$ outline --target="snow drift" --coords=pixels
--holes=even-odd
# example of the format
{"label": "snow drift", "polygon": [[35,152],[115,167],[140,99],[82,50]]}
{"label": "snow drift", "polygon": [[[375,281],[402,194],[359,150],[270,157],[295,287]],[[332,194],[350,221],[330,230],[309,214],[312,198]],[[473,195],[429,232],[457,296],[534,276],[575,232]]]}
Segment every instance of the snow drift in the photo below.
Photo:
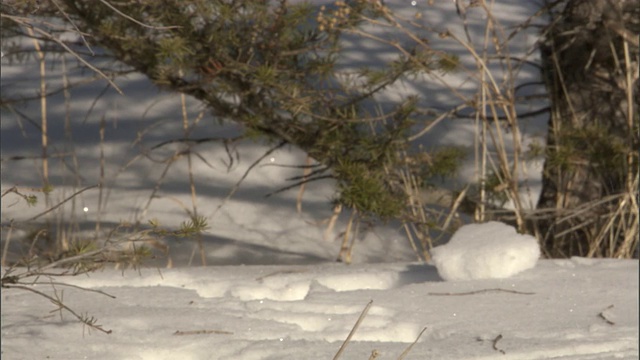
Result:
{"label": "snow drift", "polygon": [[484,224],[471,224],[463,226],[454,234],[449,243],[436,247],[432,251],[432,259],[441,277],[448,281],[497,278],[506,278],[523,271],[534,267],[540,255],[540,249],[537,241],[533,236],[518,234],[514,228],[499,222],[489,222]]}

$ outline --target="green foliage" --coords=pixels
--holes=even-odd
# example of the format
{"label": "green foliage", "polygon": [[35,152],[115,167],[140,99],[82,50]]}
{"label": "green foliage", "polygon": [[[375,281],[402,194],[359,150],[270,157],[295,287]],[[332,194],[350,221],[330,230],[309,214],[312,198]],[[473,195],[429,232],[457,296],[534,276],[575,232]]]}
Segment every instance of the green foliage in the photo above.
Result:
{"label": "green foliage", "polygon": [[[38,200],[37,196],[33,194],[27,194],[23,193],[23,190],[18,188],[14,186],[6,190],[2,193],[2,197],[6,196],[7,194],[12,193],[22,198],[29,207],[34,206],[37,204]],[[44,188],[40,191],[44,192],[49,189]]]}
{"label": "green foliage", "polygon": [[45,184],[41,189],[44,194],[50,194],[54,189],[53,185],[49,184]]}
{"label": "green foliage", "polygon": [[448,178],[454,177],[457,173],[466,155],[465,149],[457,147],[450,146],[448,147],[443,147],[429,151],[426,151],[421,148],[416,153],[411,156],[411,164],[417,174],[423,181],[423,186],[431,186],[435,180],[443,181]]}
{"label": "green foliage", "polygon": [[390,189],[386,183],[382,173],[372,173],[365,163],[357,163],[341,161],[335,167],[335,171],[339,179],[346,179],[338,183],[339,196],[337,201],[351,208],[356,208],[361,214],[375,214],[385,219],[399,216],[403,209],[404,201],[402,194],[396,194]]}
{"label": "green foliage", "polygon": [[164,59],[166,63],[173,64],[177,66],[183,66],[187,64],[187,59],[194,55],[194,49],[189,47],[188,42],[183,37],[175,36],[173,37],[165,37],[158,40],[159,53],[158,55]]}
{"label": "green foliage", "polygon": [[428,170],[430,177],[439,177],[443,179],[452,177],[456,175],[459,168],[466,155],[465,151],[463,149],[456,147],[443,147],[435,150],[431,153],[432,158],[431,165]]}
{"label": "green foliage", "polygon": [[97,249],[97,245],[94,241],[86,240],[77,240],[72,243],[68,252],[68,256],[73,256],[82,255],[88,253]]}
{"label": "green foliage", "polygon": [[66,267],[71,268],[77,273],[93,271],[102,267],[104,263],[100,258],[100,256],[92,256],[91,252],[94,253],[98,250],[98,246],[95,241],[84,239],[79,239],[72,242],[68,251],[55,255],[59,259],[77,257],[77,260],[64,264]]}
{"label": "green foliage", "polygon": [[535,140],[528,144],[528,149],[526,155],[528,159],[532,159],[537,157],[544,156],[545,152],[545,146],[538,141],[536,140]]}
{"label": "green foliage", "polygon": [[201,216],[195,216],[190,219],[182,222],[178,230],[174,230],[166,229],[161,227],[159,222],[155,219],[149,220],[149,223],[152,227],[153,233],[158,236],[163,237],[170,236],[174,236],[179,238],[192,237],[200,234],[209,227],[206,218]]}
{"label": "green foliage", "polygon": [[440,56],[437,63],[438,65],[438,70],[445,74],[452,72],[458,69],[460,62],[459,57],[454,54],[447,54],[445,53]]}
{"label": "green foliage", "polygon": [[174,234],[179,237],[191,237],[201,233],[208,228],[208,225],[205,217],[199,216],[194,216],[189,220],[182,222],[180,228]]}
{"label": "green foliage", "polygon": [[549,153],[547,159],[549,166],[556,167],[562,171],[573,171],[574,167],[589,163],[594,175],[619,183],[625,176],[628,170],[627,156],[631,153],[636,153],[637,149],[633,149],[628,141],[597,124],[592,124],[576,129],[572,127],[564,129],[558,137],[557,143]]}
{"label": "green foliage", "polygon": [[38,200],[36,196],[34,195],[27,195],[25,198],[27,205],[31,207],[36,205]]}
{"label": "green foliage", "polygon": [[142,265],[144,261],[153,258],[153,253],[149,247],[143,244],[141,245],[134,242],[130,245],[132,245],[131,249],[127,249],[126,251],[119,251],[107,254],[109,261],[122,265],[124,267],[128,267],[137,268]]}
{"label": "green foliage", "polygon": [[485,187],[487,191],[489,203],[498,203],[501,208],[508,200],[510,196],[504,191],[507,189],[504,183],[501,179],[504,179],[504,176],[500,176],[494,172],[490,172],[485,180]]}

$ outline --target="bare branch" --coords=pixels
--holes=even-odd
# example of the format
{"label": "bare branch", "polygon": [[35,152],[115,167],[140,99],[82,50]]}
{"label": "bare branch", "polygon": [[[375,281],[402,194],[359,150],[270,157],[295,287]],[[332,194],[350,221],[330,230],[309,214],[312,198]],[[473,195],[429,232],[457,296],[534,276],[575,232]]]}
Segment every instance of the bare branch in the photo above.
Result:
{"label": "bare branch", "polygon": [[108,2],[104,0],[100,0],[100,3],[101,2],[108,7],[121,16],[137,24],[146,28],[154,29],[159,30],[173,29],[178,28],[182,28],[179,26],[154,26],[145,24],[127,15],[116,8]]}

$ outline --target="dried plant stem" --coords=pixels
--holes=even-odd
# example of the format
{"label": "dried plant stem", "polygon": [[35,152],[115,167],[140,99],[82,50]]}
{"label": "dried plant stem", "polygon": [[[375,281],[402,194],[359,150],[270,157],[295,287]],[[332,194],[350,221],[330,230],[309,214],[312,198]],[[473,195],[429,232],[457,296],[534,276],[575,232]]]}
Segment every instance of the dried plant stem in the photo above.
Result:
{"label": "dried plant stem", "polygon": [[103,208],[103,193],[105,182],[105,158],[104,154],[105,136],[105,119],[104,114],[101,118],[100,123],[99,137],[100,141],[99,144],[100,149],[99,172],[99,192],[98,196],[97,217],[96,221],[95,234],[97,239],[100,235],[101,220]]}
{"label": "dried plant stem", "polygon": [[100,331],[106,334],[111,334],[113,330],[108,330],[103,328],[102,326],[95,323],[95,318],[88,318],[77,313],[72,309],[68,306],[64,304],[62,300],[58,297],[51,296],[41,291],[35,289],[31,287],[23,285],[11,284],[3,284],[3,288],[15,289],[19,289],[27,291],[32,292],[49,300],[61,310],[65,310],[71,314],[79,321],[93,329]]}
{"label": "dried plant stem", "polygon": [[449,228],[450,223],[453,218],[457,213],[457,211],[465,197],[468,191],[469,187],[469,185],[467,185],[458,195],[455,200],[448,215],[443,224],[443,229],[445,229]]}
{"label": "dried plant stem", "polygon": [[[40,101],[41,113],[40,111],[41,122],[40,126],[41,134],[42,162],[42,173],[43,183],[46,188],[49,184],[48,149],[48,130],[47,113],[46,80],[46,67],[45,56],[40,46],[39,42],[35,37],[33,27],[27,26],[26,28],[28,33],[33,39],[33,44],[37,54],[39,63],[40,81]],[[49,197],[45,195],[46,202],[46,206],[48,206]]]}
{"label": "dried plant stem", "polygon": [[366,316],[371,307],[373,303],[372,299],[366,306],[361,313],[358,319],[350,332],[347,337],[334,357],[333,360],[339,359],[342,354],[346,348],[346,347],[351,340],[353,336]]}
{"label": "dried plant stem", "polygon": [[338,258],[338,261],[341,261],[350,264],[352,259],[351,258],[352,247],[353,247],[355,241],[356,233],[353,229],[354,222],[358,221],[357,220],[357,210],[353,209],[349,218],[346,229],[343,236],[343,240]]}
{"label": "dried plant stem", "polygon": [[57,37],[39,28],[32,25],[32,19],[24,17],[13,16],[6,14],[0,14],[0,18],[6,18],[15,22],[27,28],[31,36],[33,36],[33,32],[37,32],[39,34],[63,47],[67,52],[75,57],[79,61],[106,80],[119,94],[124,95],[122,91],[113,81],[112,79],[103,72],[91,64]]}
{"label": "dried plant stem", "polygon": [[[405,221],[403,225],[410,244],[419,261],[430,261],[430,256],[429,251],[433,246],[433,242],[431,237],[428,232],[423,227],[419,227],[416,223],[427,224],[429,220],[429,216],[425,209],[425,203],[420,195],[421,191],[417,177],[405,169],[399,172],[404,186],[404,190],[407,195],[410,206],[411,216],[411,221]],[[420,250],[416,244],[416,240],[420,242]],[[406,157],[407,153],[402,155]],[[414,239],[416,235],[418,239]],[[447,227],[442,228],[446,230]]]}
{"label": "dried plant stem", "polygon": [[183,155],[180,151],[176,151],[171,157],[166,160],[166,164],[164,168],[162,173],[156,182],[154,187],[140,216],[141,218],[145,218],[152,201],[156,198],[162,184],[172,164],[176,161]]}
{"label": "dried plant stem", "polygon": [[332,215],[329,219],[327,226],[324,232],[323,233],[323,238],[326,242],[327,241],[331,240],[331,235],[332,233],[338,218],[342,211],[342,205],[338,203],[334,206]]}
{"label": "dried plant stem", "polygon": [[[65,104],[65,117],[64,121],[65,143],[65,148],[71,158],[72,163],[69,167],[71,168],[73,176],[73,188],[78,189],[82,184],[82,178],[80,174],[78,159],[74,144],[73,133],[71,119],[71,92],[70,94],[71,83],[69,80],[67,65],[67,57],[62,55],[61,60],[64,102]],[[58,236],[60,249],[57,251],[68,251],[70,244],[76,240],[79,227],[76,216],[76,201],[71,203],[70,218],[68,222],[67,236]]]}
{"label": "dried plant stem", "polygon": [[12,238],[13,224],[13,220],[11,220],[8,226],[7,234],[4,245],[0,264],[3,268],[7,266],[6,264],[6,260],[8,255],[9,247]]}
{"label": "dried plant stem", "polygon": [[177,330],[172,334],[178,336],[193,335],[215,334],[217,335],[233,335],[234,333],[229,331],[221,330],[216,330],[207,329],[203,330],[186,330],[188,331]]}
{"label": "dried plant stem", "polygon": [[400,355],[397,359],[398,360],[402,360],[409,354],[412,349],[422,336],[427,329],[427,327],[424,327],[418,335],[414,341],[414,342],[409,345]]}
{"label": "dried plant stem", "polygon": [[473,291],[456,293],[448,292],[443,293],[437,292],[431,292],[427,295],[438,296],[461,296],[474,295],[483,293],[496,292],[501,292],[517,294],[522,295],[532,295],[536,293],[530,292],[523,292],[514,290],[497,288],[493,288],[491,289],[485,289]]}
{"label": "dried plant stem", "polygon": [[[197,199],[192,160],[191,151],[186,154],[187,158],[188,170],[189,183],[192,207],[192,217],[197,218],[198,216]],[[186,97],[183,92],[180,95],[181,102],[182,122],[183,126],[184,138],[188,139],[190,135],[190,127],[186,103]],[[201,234],[197,234],[196,239],[200,256],[201,265],[205,267],[207,263],[206,258],[206,254],[203,241]]]}
{"label": "dried plant stem", "polygon": [[277,144],[269,149],[261,156],[252,163],[247,169],[241,177],[232,188],[229,193],[218,206],[214,211],[211,216],[215,215],[228,201],[239,189],[242,183],[253,169],[263,160],[277,150],[283,147],[286,143],[286,141],[282,141]]}
{"label": "dried plant stem", "polygon": [[312,166],[311,166],[313,161],[311,157],[307,156],[305,164],[306,165],[303,169],[302,182],[296,198],[296,209],[298,213],[302,213],[302,201],[307,181],[312,170]]}

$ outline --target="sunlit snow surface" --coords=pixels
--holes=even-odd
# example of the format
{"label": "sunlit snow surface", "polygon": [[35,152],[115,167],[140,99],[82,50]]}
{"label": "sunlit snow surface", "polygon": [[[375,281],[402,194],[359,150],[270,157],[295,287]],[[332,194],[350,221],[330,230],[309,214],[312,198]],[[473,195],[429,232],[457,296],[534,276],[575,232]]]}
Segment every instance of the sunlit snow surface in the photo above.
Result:
{"label": "sunlit snow surface", "polygon": [[[103,327],[113,331],[110,335],[88,330],[66,313],[61,319],[49,301],[24,291],[2,289],[2,359],[165,359],[332,359],[370,299],[373,304],[341,358],[367,360],[375,349],[382,359],[396,359],[416,338],[422,329],[427,329],[405,359],[638,359],[638,262],[631,260],[593,260],[577,258],[569,260],[540,260],[536,267],[507,279],[442,282],[433,266],[415,263],[346,265],[197,267],[165,270],[144,269],[140,272],[108,270],[85,276],[62,279],[69,283],[107,292],[117,298],[56,286],[60,295],[64,289],[64,302],[79,313],[95,316]],[[38,285],[36,289],[52,294],[49,285]]]}
{"label": "sunlit snow surface", "polygon": [[470,224],[459,228],[447,244],[432,248],[432,259],[441,277],[446,280],[463,280],[497,278],[506,278],[520,272],[534,267],[540,255],[539,245],[535,237],[528,235],[518,234],[514,227],[498,222],[490,222],[482,224]]}

